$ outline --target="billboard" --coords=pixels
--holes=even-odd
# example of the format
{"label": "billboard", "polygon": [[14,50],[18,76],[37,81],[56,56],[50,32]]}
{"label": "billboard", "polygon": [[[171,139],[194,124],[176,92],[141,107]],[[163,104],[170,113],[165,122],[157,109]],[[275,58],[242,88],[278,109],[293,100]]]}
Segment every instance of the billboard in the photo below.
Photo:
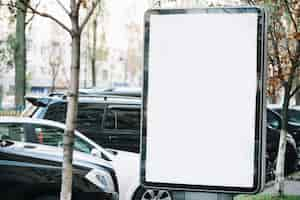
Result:
{"label": "billboard", "polygon": [[263,184],[265,128],[264,106],[265,84],[265,17],[264,10],[254,7],[244,8],[174,9],[148,10],[145,15],[144,57],[143,107],[141,149],[141,182],[146,187],[183,190],[240,193],[254,193],[260,190]]}

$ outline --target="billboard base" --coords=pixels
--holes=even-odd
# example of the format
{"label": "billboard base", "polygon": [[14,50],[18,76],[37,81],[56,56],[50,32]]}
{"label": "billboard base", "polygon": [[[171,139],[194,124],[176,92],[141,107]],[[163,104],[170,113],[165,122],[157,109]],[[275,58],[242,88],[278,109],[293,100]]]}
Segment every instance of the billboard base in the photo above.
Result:
{"label": "billboard base", "polygon": [[174,196],[176,197],[173,199],[184,200],[200,200],[198,199],[205,200],[232,200],[234,199],[234,195],[230,194],[215,193],[197,192],[176,192]]}

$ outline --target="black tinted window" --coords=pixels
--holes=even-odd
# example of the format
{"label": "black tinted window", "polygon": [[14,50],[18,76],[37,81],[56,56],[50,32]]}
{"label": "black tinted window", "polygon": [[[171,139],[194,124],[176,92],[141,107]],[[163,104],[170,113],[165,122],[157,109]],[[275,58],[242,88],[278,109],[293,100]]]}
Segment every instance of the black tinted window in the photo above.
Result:
{"label": "black tinted window", "polygon": [[[78,107],[77,124],[77,129],[83,132],[92,131],[95,129],[99,129],[101,126],[102,116],[104,111],[103,106],[102,104],[92,103],[80,103]],[[64,123],[65,123],[66,119],[66,113],[67,109],[66,107],[66,103],[60,102],[61,103],[56,103],[49,106],[45,115],[45,119],[47,119],[57,121]]]}
{"label": "black tinted window", "polygon": [[109,129],[122,129],[135,130],[139,130],[140,126],[140,109],[136,108],[127,108],[129,109],[123,108],[119,108],[121,109],[116,108],[112,108],[107,110],[107,114],[106,115],[104,124],[104,128]]}
{"label": "black tinted window", "polygon": [[23,141],[25,141],[25,132],[23,127],[22,124],[12,124],[6,123],[8,124],[0,124],[0,139],[3,140]]}
{"label": "black tinted window", "polygon": [[101,128],[101,123],[104,110],[102,104],[98,104],[94,103],[93,104],[89,103],[80,103],[78,109],[77,126],[79,130],[83,132],[90,131],[96,131]]}
{"label": "black tinted window", "polygon": [[272,128],[279,129],[280,129],[281,124],[279,123],[281,123],[281,119],[278,115],[273,112],[269,110],[267,112],[267,120],[268,126],[269,124]]}
{"label": "black tinted window", "polygon": [[63,144],[63,136],[64,130],[59,128],[55,127],[40,125],[33,125],[35,136],[36,134],[37,143],[52,146],[62,146]]}
{"label": "black tinted window", "polygon": [[62,102],[59,103],[51,104],[48,108],[44,118],[47,119],[60,122],[65,123],[66,117],[66,104]]}

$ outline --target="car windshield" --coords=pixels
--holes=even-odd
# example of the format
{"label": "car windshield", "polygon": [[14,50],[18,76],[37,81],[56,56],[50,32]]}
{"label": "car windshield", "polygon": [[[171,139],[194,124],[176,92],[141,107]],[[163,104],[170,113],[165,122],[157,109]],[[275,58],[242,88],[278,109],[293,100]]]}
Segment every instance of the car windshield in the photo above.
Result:
{"label": "car windshield", "polygon": [[[299,123],[300,125],[300,111],[292,109],[289,109],[288,112],[288,121],[294,123]],[[281,114],[281,111],[283,110],[279,109],[274,109],[274,111],[275,111],[280,114]]]}
{"label": "car windshield", "polygon": [[267,110],[267,122],[269,126],[275,129],[280,129],[280,123],[281,121],[279,116],[275,113],[270,110]]}

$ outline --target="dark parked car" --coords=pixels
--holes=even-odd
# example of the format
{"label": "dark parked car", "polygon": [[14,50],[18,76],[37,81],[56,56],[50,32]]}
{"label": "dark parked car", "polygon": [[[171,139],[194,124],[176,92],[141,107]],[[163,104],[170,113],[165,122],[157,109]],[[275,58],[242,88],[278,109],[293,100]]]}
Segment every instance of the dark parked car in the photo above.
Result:
{"label": "dark parked car", "polygon": [[[289,108],[287,113],[288,115],[288,128],[287,126],[288,131],[294,138],[296,142],[298,148],[300,149],[300,112],[299,107],[292,107],[290,108]],[[268,117],[269,115],[271,119],[272,117],[272,121],[274,128],[279,129],[281,128],[281,115],[282,107],[273,105],[274,106],[270,106],[268,110]]]}
{"label": "dark parked car", "polygon": [[[139,152],[139,144],[140,136],[139,132],[140,126],[140,114],[141,100],[135,97],[113,96],[106,96],[96,95],[96,97],[84,95],[79,97],[77,124],[77,129],[91,139],[103,147],[132,152]],[[27,97],[27,100],[32,103],[33,106],[23,112],[23,116],[52,120],[65,123],[67,102],[66,98],[62,97],[47,97],[41,98]]]}
{"label": "dark parked car", "polygon": [[[61,183],[61,170],[63,153],[62,148],[46,145],[31,143],[30,140],[43,140],[49,143],[55,143],[57,138],[51,136],[56,134],[56,128],[48,125],[36,123],[32,124],[29,120],[33,121],[32,119],[0,118],[0,199],[19,200],[58,200]],[[104,160],[93,156],[89,154],[75,151],[73,162],[73,193],[72,195],[74,200],[89,199],[118,200],[118,185],[116,176],[114,170],[110,164]],[[42,137],[39,133],[43,131],[48,131],[48,137]],[[81,144],[77,145],[79,149]],[[82,146],[82,149],[87,148]]]}
{"label": "dark parked car", "polygon": [[[135,96],[129,95],[127,97],[122,94],[122,96],[116,95],[112,91],[109,96],[99,93],[89,96],[88,92],[79,98],[78,115],[77,119],[78,125],[77,129],[103,147],[134,152],[139,152],[140,132],[140,116],[141,100]],[[42,118],[64,122],[66,118],[66,104],[67,102],[65,98],[52,98],[47,97],[43,98],[27,98],[34,106],[29,113],[24,113],[28,116],[38,118]],[[275,123],[268,113],[267,143],[268,173],[273,173],[276,157],[277,156],[280,133],[274,126],[276,122]],[[286,174],[296,170],[298,161],[297,151],[294,138],[289,135],[287,147],[286,166]]]}
{"label": "dark parked car", "polygon": [[[266,149],[267,155],[267,168],[269,168],[267,171],[269,177],[273,177],[276,164],[276,161],[278,150],[280,135],[280,131],[269,126],[268,124],[267,131],[267,143],[266,141],[267,147],[267,151]],[[285,174],[288,174],[293,172],[297,170],[298,166],[298,154],[295,141],[293,137],[289,134],[288,133],[287,138],[286,154],[285,165]]]}

